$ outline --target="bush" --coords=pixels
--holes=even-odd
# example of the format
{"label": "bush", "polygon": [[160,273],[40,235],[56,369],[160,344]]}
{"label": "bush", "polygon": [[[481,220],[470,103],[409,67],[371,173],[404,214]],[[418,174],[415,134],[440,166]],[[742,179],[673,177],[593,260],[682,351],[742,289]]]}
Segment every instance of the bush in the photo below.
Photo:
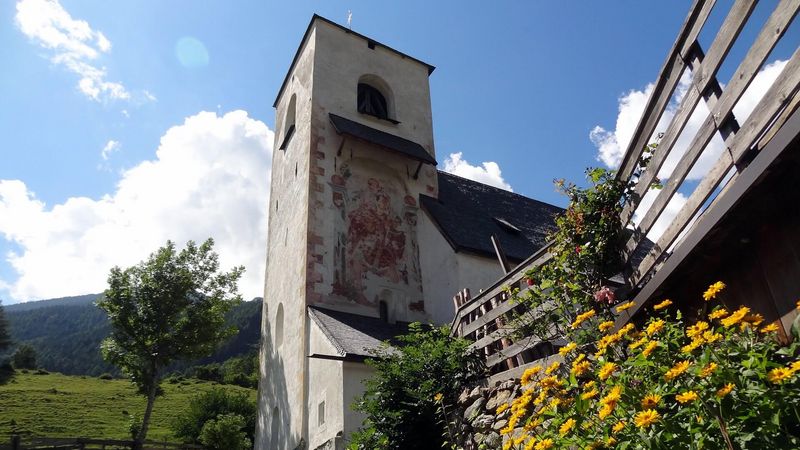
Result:
{"label": "bush", "polygon": [[102,374],[97,378],[104,380],[112,380],[113,378],[113,377],[109,372],[108,374],[107,372]]}
{"label": "bush", "polygon": [[210,450],[244,450],[252,448],[251,442],[243,428],[245,427],[245,419],[238,415],[232,414],[224,414],[208,421],[203,426],[200,435],[200,442]]}
{"label": "bush", "polygon": [[365,393],[352,407],[366,414],[365,428],[354,435],[348,448],[370,450],[441,448],[444,443],[445,426],[437,420],[437,402],[445,401],[453,404],[463,388],[484,375],[483,361],[478,355],[466,352],[469,344],[466,340],[451,337],[447,327],[432,328],[417,323],[411,324],[409,334],[399,337],[400,344],[394,351],[382,351],[379,358],[369,360],[368,364],[375,369],[375,375],[367,381]]}
{"label": "bush", "polygon": [[[548,367],[532,366],[521,377],[521,394],[510,404],[499,405],[497,415],[508,414],[507,426],[500,432],[507,437],[504,448],[600,448],[608,447],[636,449],[665,448],[789,449],[800,448],[800,367],[797,342],[783,348],[778,341],[779,324],[763,324],[764,318],[745,307],[734,309],[721,305],[685,324],[681,311],[673,311],[671,301],[666,300],[652,307],[652,316],[640,331],[631,323],[615,331],[612,323],[593,317],[575,323],[574,328],[594,333],[597,342],[581,346],[570,342]],[[712,302],[725,285],[718,281],[703,296],[707,302]]]}
{"label": "bush", "polygon": [[187,442],[200,443],[200,437],[204,426],[208,421],[216,419],[224,415],[236,415],[241,417],[244,421],[242,428],[246,436],[252,441],[255,433],[255,425],[257,408],[255,403],[248,398],[247,394],[243,393],[231,392],[223,388],[214,388],[192,398],[186,411],[176,417],[171,426],[176,436]]}
{"label": "bush", "polygon": [[28,344],[20,344],[17,348],[12,356],[12,363],[15,369],[37,369],[36,358],[36,352],[34,348]]}

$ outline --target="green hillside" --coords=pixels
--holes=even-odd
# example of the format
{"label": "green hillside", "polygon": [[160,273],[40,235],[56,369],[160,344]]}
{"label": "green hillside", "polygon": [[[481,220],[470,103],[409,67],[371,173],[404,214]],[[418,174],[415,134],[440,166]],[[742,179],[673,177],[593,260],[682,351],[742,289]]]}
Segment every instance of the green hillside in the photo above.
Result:
{"label": "green hillside", "polygon": [[[13,379],[0,387],[0,436],[6,436],[13,432],[50,437],[90,437],[112,439],[128,439],[128,427],[130,415],[137,414],[140,418],[144,410],[145,398],[137,394],[132,384],[126,380],[102,380],[98,378],[71,376],[56,374],[37,375],[18,372]],[[148,439],[176,441],[169,428],[170,419],[185,410],[191,397],[219,385],[195,380],[186,380],[172,384],[166,381],[163,385],[165,395],[157,398]],[[255,401],[256,390],[225,385],[225,389],[248,392]]]}
{"label": "green hillside", "polygon": [[[71,297],[4,306],[12,339],[16,344],[27,343],[36,349],[38,366],[50,371],[68,374],[97,376],[105,372],[118,374],[117,369],[104,361],[99,350],[100,342],[108,335],[109,327],[105,313],[93,304],[100,294]],[[237,326],[239,333],[221,346],[215,354],[196,363],[221,362],[231,357],[251,353],[259,343],[261,312],[261,298],[239,304],[230,311],[227,318],[229,323]],[[172,369],[181,369],[193,364],[194,362],[177,363]]]}

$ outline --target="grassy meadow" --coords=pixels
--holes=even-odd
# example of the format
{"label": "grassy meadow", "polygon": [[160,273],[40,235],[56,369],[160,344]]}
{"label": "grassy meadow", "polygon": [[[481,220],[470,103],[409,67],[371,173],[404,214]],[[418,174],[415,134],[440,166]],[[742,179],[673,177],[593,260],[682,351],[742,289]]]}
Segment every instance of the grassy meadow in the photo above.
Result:
{"label": "grassy meadow", "polygon": [[[91,377],[69,376],[55,373],[45,374],[23,373],[18,371],[10,381],[0,386],[0,436],[7,436],[13,432],[48,437],[84,437],[114,439],[129,439],[128,426],[132,415],[143,416],[146,398],[137,394],[133,385],[128,380],[105,380]],[[156,399],[148,439],[176,441],[169,427],[171,419],[186,409],[192,396],[220,385],[215,383],[191,379],[173,383],[163,382],[164,395]],[[257,391],[225,384],[224,388],[236,391],[247,391],[255,401]]]}

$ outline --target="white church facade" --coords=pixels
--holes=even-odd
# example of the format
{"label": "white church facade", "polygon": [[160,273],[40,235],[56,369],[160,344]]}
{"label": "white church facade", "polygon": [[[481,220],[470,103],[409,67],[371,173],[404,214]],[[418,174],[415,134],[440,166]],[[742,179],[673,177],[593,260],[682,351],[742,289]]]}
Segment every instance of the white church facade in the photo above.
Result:
{"label": "white church facade", "polygon": [[344,447],[348,436],[361,425],[363,417],[349,406],[363,391],[362,382],[372,371],[363,361],[380,342],[403,332],[408,322],[451,323],[454,310],[452,297],[460,288],[480,289],[496,281],[503,273],[490,238],[494,237],[510,261],[519,262],[542,246],[560,208],[437,170],[428,79],[434,67],[316,15],[309,24],[276,99],[276,127],[270,199],[267,263],[262,323],[261,368],[256,449],[339,449]]}

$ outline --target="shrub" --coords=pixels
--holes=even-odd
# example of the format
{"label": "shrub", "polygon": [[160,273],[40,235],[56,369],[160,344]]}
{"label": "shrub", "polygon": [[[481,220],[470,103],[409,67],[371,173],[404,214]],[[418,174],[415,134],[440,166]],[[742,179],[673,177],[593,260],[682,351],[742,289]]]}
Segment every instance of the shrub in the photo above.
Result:
{"label": "shrub", "polygon": [[238,415],[232,414],[224,414],[208,421],[203,426],[200,435],[200,442],[210,450],[245,450],[251,448],[251,442],[243,428],[245,427],[245,419]]}
{"label": "shrub", "polygon": [[[527,449],[562,448],[754,448],[787,449],[800,447],[800,392],[798,342],[782,348],[777,339],[778,324],[763,324],[763,318],[744,307],[729,309],[722,305],[685,324],[681,311],[673,311],[671,301],[666,300],[652,307],[652,316],[639,331],[631,322],[618,330],[603,324],[596,316],[582,321],[574,327],[599,338],[594,344],[567,344],[548,367],[532,366],[521,377],[521,394],[510,404],[500,405],[497,414],[509,414],[507,426],[500,432],[506,436],[505,448]],[[725,284],[718,282],[703,295],[706,301],[712,301]]]}
{"label": "shrub", "polygon": [[377,357],[366,362],[375,369],[375,375],[366,382],[366,390],[362,397],[355,402],[353,408],[366,414],[365,427],[353,436],[348,448],[376,450],[381,449],[441,448],[444,443],[445,426],[437,420],[437,402],[444,400],[453,403],[466,385],[478,379],[484,372],[483,362],[476,354],[467,352],[469,341],[451,337],[447,327],[432,328],[417,323],[411,324],[409,334],[399,337],[399,345],[390,351],[387,344]]}
{"label": "shrub", "polygon": [[37,369],[36,359],[37,357],[35,349],[29,344],[20,344],[12,355],[12,363],[15,369]]}
{"label": "shrub", "polygon": [[97,378],[104,380],[112,380],[113,378],[113,377],[109,372],[108,374],[107,372],[102,374]]}
{"label": "shrub", "polygon": [[242,428],[249,439],[253,439],[255,432],[255,425],[257,409],[255,403],[248,398],[247,394],[243,393],[231,392],[223,388],[214,388],[192,398],[186,411],[176,417],[171,426],[176,436],[187,442],[200,443],[200,438],[203,427],[207,422],[225,415],[236,415],[241,417],[244,421]]}

